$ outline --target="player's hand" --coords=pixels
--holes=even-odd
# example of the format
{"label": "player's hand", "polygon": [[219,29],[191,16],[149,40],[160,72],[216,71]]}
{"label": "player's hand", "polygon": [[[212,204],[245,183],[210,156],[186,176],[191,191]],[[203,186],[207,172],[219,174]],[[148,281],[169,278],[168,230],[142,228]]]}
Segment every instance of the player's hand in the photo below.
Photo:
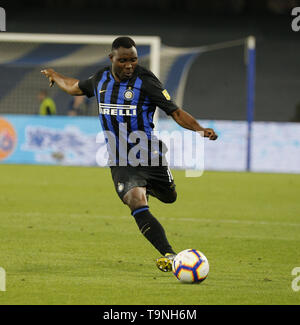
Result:
{"label": "player's hand", "polygon": [[210,141],[211,140],[215,140],[219,137],[218,136],[213,129],[209,128],[205,128],[207,129],[204,129],[204,137],[208,137]]}
{"label": "player's hand", "polygon": [[45,75],[48,78],[49,82],[49,87],[52,87],[53,86],[55,82],[53,78],[54,70],[50,68],[51,69],[47,69],[41,70],[41,73]]}

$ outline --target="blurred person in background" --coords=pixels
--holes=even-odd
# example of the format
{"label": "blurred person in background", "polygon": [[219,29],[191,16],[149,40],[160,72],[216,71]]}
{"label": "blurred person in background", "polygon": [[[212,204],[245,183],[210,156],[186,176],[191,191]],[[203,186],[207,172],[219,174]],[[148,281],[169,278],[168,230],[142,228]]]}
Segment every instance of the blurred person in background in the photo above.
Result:
{"label": "blurred person in background", "polygon": [[73,96],[71,100],[68,109],[68,114],[69,116],[84,115],[89,115],[88,112],[90,100],[85,96]]}
{"label": "blurred person in background", "polygon": [[53,99],[49,97],[47,91],[43,89],[39,91],[38,95],[38,99],[40,103],[39,114],[42,115],[56,115],[56,105]]}

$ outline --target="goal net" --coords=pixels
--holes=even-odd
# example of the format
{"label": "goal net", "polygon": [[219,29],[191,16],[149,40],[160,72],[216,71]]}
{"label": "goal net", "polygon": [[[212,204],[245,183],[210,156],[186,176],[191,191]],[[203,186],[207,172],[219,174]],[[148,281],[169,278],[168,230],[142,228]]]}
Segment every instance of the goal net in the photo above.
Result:
{"label": "goal net", "polygon": [[[47,89],[49,95],[56,103],[58,115],[66,115],[72,101],[72,96],[60,91],[57,86],[48,90],[48,84],[44,76],[41,75],[40,70],[46,68],[52,68],[65,75],[79,79],[86,79],[97,71],[102,67],[109,65],[108,55],[111,49],[111,44],[118,35],[79,35],[45,34],[5,33],[0,33],[0,114],[38,114],[39,110],[38,94],[40,90]],[[136,41],[141,64],[149,68],[159,77],[160,65],[160,38],[155,36],[131,36]],[[96,115],[95,105],[87,105],[90,107],[83,106],[80,115]]]}
{"label": "goal net", "polygon": [[[49,95],[56,103],[58,115],[67,115],[73,100],[72,96],[60,91],[58,87],[48,88],[48,83],[39,71],[44,68],[50,67],[65,75],[79,79],[86,79],[102,67],[110,64],[108,57],[111,43],[118,35],[79,35],[45,34],[7,33],[0,33],[0,114],[39,114],[39,102],[37,97],[40,90],[47,89]],[[190,68],[195,61],[203,54],[211,51],[222,50],[238,46],[243,47],[246,43],[246,38],[239,40],[205,46],[192,47],[186,48],[161,45],[160,37],[153,36],[131,36],[136,41],[139,57],[139,63],[148,68],[159,77],[174,101],[181,107],[183,106],[186,84]],[[94,99],[85,100],[78,111],[78,115],[98,115],[94,105],[90,105]],[[227,77],[216,73],[215,78],[219,80]],[[204,80],[208,77],[201,74],[200,80]],[[164,113],[160,110],[160,117],[166,117]],[[229,81],[224,79],[224,84]]]}

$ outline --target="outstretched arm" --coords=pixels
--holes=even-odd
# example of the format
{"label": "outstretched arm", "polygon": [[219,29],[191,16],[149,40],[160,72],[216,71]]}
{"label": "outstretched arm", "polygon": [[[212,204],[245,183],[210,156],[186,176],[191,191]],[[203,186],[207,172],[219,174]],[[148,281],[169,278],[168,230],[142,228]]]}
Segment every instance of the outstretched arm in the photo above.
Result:
{"label": "outstretched arm", "polygon": [[195,118],[188,113],[186,112],[182,109],[178,109],[172,113],[171,114],[172,118],[182,127],[193,131],[198,132],[202,131],[204,133],[204,137],[208,137],[211,140],[216,140],[218,136],[213,129],[209,128],[204,128],[197,122]]}
{"label": "outstretched arm", "polygon": [[56,83],[61,89],[69,94],[74,96],[83,95],[83,91],[79,88],[78,84],[79,80],[74,78],[67,77],[63,75],[58,73],[52,69],[43,69],[45,70],[41,70],[41,73],[45,75],[49,80],[49,86],[51,87]]}

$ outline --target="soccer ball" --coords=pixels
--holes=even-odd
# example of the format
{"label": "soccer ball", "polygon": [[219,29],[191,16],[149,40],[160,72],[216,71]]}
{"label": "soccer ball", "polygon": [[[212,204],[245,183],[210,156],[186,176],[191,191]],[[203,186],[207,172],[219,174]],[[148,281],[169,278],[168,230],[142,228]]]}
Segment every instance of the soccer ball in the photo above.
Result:
{"label": "soccer ball", "polygon": [[195,249],[187,249],[177,254],[172,264],[172,269],[173,273],[180,282],[189,283],[199,283],[206,279],[209,271],[209,264],[207,259],[204,254],[199,251]]}

